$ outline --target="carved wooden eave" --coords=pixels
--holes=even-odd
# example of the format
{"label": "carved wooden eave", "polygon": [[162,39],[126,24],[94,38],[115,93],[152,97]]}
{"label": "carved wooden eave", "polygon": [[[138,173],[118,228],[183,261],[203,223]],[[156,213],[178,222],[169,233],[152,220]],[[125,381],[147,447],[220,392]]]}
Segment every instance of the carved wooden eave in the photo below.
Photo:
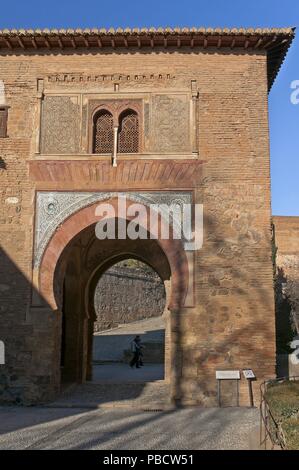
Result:
{"label": "carved wooden eave", "polygon": [[49,50],[51,53],[76,51],[84,49],[92,50],[113,49],[139,49],[144,50],[158,48],[163,49],[207,49],[216,51],[223,48],[231,51],[243,49],[248,52],[262,50],[267,51],[268,59],[268,83],[270,89],[280,68],[295,35],[295,28],[250,29],[236,28],[232,29],[192,28],[120,28],[112,29],[61,29],[11,30],[5,29],[0,31],[0,54],[27,53],[44,53]]}
{"label": "carved wooden eave", "polygon": [[191,188],[197,185],[202,172],[202,160],[140,160],[136,159],[120,160],[116,168],[112,167],[110,160],[96,161],[81,159],[83,160],[48,160],[44,161],[38,160],[33,160],[29,161],[29,170],[30,176],[40,188],[66,187],[68,183],[73,184],[75,183],[77,187],[120,189],[136,188],[140,189],[162,187],[165,189]]}

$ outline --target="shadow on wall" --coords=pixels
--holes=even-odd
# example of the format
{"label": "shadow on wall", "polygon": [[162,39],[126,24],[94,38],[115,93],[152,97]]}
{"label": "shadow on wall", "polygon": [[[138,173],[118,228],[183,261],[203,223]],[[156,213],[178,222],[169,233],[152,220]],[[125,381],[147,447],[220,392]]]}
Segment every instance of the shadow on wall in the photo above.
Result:
{"label": "shadow on wall", "polygon": [[0,168],[1,170],[5,170],[6,168],[6,164],[4,160],[0,157]]}
{"label": "shadow on wall", "polygon": [[[61,324],[57,328],[57,316],[61,320],[61,314],[57,311],[53,311],[43,298],[43,307],[31,307],[31,298],[39,296],[37,291],[3,249],[0,250],[0,340],[4,342],[5,348],[5,365],[0,364],[0,404],[22,404],[26,405],[47,403],[56,399],[62,392],[61,387],[54,382],[56,378],[52,369],[54,343],[58,341],[61,345]],[[124,400],[136,398],[142,393],[145,384],[140,383],[135,387],[122,388],[121,398],[116,388],[113,392],[102,396],[101,402],[116,400]],[[60,363],[60,357],[55,359]],[[17,240],[13,239],[17,246]]]}
{"label": "shadow on wall", "polygon": [[[1,248],[0,255],[0,338],[5,344],[5,364],[0,366],[0,403],[12,402],[13,403],[23,403],[42,395],[46,384],[42,384],[41,377],[36,371],[34,374],[34,367],[38,365],[36,359],[36,355],[33,351],[33,346],[36,341],[37,348],[39,345],[38,333],[34,333],[34,326],[29,317],[31,285],[26,278],[7,254]],[[14,243],[14,252],[22,251],[18,248],[23,244],[22,234],[16,234],[12,243]],[[41,328],[40,333],[42,334],[47,325],[45,319],[41,318],[40,324]],[[41,352],[43,349],[41,343],[40,345]],[[42,380],[47,381],[46,376]]]}
{"label": "shadow on wall", "polygon": [[[175,343],[171,343],[175,351],[173,369],[175,373],[175,386],[176,402],[179,403],[186,392],[193,403],[210,406],[216,403],[216,392],[215,369],[236,369],[251,368],[256,372],[257,381],[253,383],[255,396],[259,396],[259,381],[273,376],[275,363],[274,320],[274,291],[269,288],[273,281],[266,277],[264,286],[261,276],[261,266],[269,266],[268,276],[273,274],[269,261],[271,225],[269,221],[269,239],[265,239],[242,217],[229,222],[235,233],[235,238],[223,238],[223,223],[220,212],[225,213],[222,195],[218,205],[219,214],[206,215],[204,222],[204,243],[205,255],[198,254],[196,266],[198,271],[197,288],[197,304],[202,313],[186,323],[186,310],[172,313],[172,331],[178,332]],[[187,330],[190,334],[189,346],[183,345]],[[241,381],[245,396],[247,396],[247,383]],[[196,332],[200,332],[200,347],[194,336]],[[224,398],[223,406],[231,405]],[[251,262],[249,271],[247,261]],[[264,250],[265,244],[269,251]],[[252,259],[256,260],[254,265]]]}
{"label": "shadow on wall", "polygon": [[[273,337],[272,315],[267,322],[264,317],[273,300],[268,282],[265,289],[262,282],[256,282],[261,266],[268,260],[268,253],[264,254],[264,245],[258,242],[252,241],[252,237],[241,232],[235,242],[221,237],[221,224],[217,223],[214,216],[205,219],[205,256],[198,256],[196,268],[200,274],[197,284],[198,311],[179,308],[171,312],[172,350],[172,397],[178,405],[185,396],[201,405],[215,403],[216,395],[215,368],[252,368],[258,371],[258,379],[267,377],[273,363],[273,343],[265,344],[264,337]],[[56,385],[51,368],[53,361],[52,353],[55,342],[60,341],[60,330],[55,323],[58,313],[51,311],[48,305],[43,308],[30,308],[31,291],[35,289],[2,249],[0,266],[1,274],[0,288],[1,300],[0,339],[4,340],[6,348],[6,364],[0,367],[0,402],[27,403],[43,402],[53,398],[59,394],[60,390]],[[16,234],[9,251],[19,250],[18,257],[23,249],[22,239],[18,245],[17,237],[24,234]],[[250,257],[262,262],[256,264],[256,272],[249,271],[245,260]],[[184,294],[183,282],[177,284],[177,299]],[[183,281],[185,273],[178,267],[177,278]],[[216,261],[211,267],[211,257]],[[238,320],[238,328],[234,325]]]}

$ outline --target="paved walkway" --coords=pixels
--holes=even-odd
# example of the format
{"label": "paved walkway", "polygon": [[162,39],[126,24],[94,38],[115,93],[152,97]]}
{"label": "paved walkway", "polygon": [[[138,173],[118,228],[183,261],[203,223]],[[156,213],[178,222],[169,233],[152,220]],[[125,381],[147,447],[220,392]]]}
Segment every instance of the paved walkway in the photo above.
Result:
{"label": "paved walkway", "polygon": [[142,367],[138,369],[132,368],[127,364],[121,363],[114,363],[112,364],[102,364],[93,366],[93,378],[92,383],[108,383],[112,384],[125,383],[141,383],[155,381],[164,379],[164,364],[146,364]]}
{"label": "paved walkway", "polygon": [[164,317],[161,316],[121,325],[119,327],[94,334],[93,341],[93,361],[122,361],[124,356],[124,350],[130,349],[130,343],[137,334],[142,335],[142,342],[155,342],[164,343],[165,325]]}
{"label": "paved walkway", "polygon": [[237,408],[211,409],[189,408],[166,412],[140,412],[129,410],[98,410],[88,411],[81,409],[71,409],[63,408],[53,409],[37,407],[0,407],[0,449],[74,449],[135,450],[140,449],[153,450],[224,449],[247,449],[252,448],[250,443],[252,433],[258,425],[258,411],[254,409]]}
{"label": "paved walkway", "polygon": [[169,385],[162,381],[154,381],[156,382],[124,383],[118,383],[114,384],[108,383],[87,383],[79,385],[73,385],[66,389],[56,401],[47,404],[48,407],[55,407],[96,408],[128,408],[142,410],[165,409],[170,407],[170,394]]}

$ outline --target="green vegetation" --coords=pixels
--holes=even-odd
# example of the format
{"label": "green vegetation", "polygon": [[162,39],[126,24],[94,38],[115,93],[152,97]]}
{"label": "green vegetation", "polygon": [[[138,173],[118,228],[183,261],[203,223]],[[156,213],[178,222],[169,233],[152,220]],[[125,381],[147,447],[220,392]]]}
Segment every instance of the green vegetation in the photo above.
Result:
{"label": "green vegetation", "polygon": [[276,421],[280,423],[286,439],[288,450],[299,450],[299,382],[287,381],[280,383],[276,383],[268,387],[266,394],[266,398],[268,402],[273,415]]}
{"label": "green vegetation", "polygon": [[293,351],[289,348],[289,344],[292,340],[294,336],[294,330],[291,319],[292,319],[292,309],[289,298],[283,291],[283,287],[288,281],[283,269],[278,267],[276,262],[277,252],[277,247],[275,241],[275,227],[272,222],[272,259],[274,282],[275,304],[276,341],[276,348],[277,354],[289,354]]}

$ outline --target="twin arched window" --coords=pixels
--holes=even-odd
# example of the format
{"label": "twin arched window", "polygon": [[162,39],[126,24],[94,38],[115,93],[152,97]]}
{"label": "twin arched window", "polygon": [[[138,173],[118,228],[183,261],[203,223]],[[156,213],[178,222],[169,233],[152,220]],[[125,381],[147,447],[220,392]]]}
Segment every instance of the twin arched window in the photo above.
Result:
{"label": "twin arched window", "polygon": [[112,153],[113,149],[113,117],[110,112],[105,110],[101,110],[95,117],[94,126],[94,132],[93,153]]}
{"label": "twin arched window", "polygon": [[[118,153],[138,153],[139,149],[139,120],[138,115],[133,109],[127,109],[120,114],[118,122],[118,140],[117,149]],[[113,115],[108,110],[102,109],[94,116],[93,145],[93,153],[113,153],[113,148],[114,133],[113,126]]]}

